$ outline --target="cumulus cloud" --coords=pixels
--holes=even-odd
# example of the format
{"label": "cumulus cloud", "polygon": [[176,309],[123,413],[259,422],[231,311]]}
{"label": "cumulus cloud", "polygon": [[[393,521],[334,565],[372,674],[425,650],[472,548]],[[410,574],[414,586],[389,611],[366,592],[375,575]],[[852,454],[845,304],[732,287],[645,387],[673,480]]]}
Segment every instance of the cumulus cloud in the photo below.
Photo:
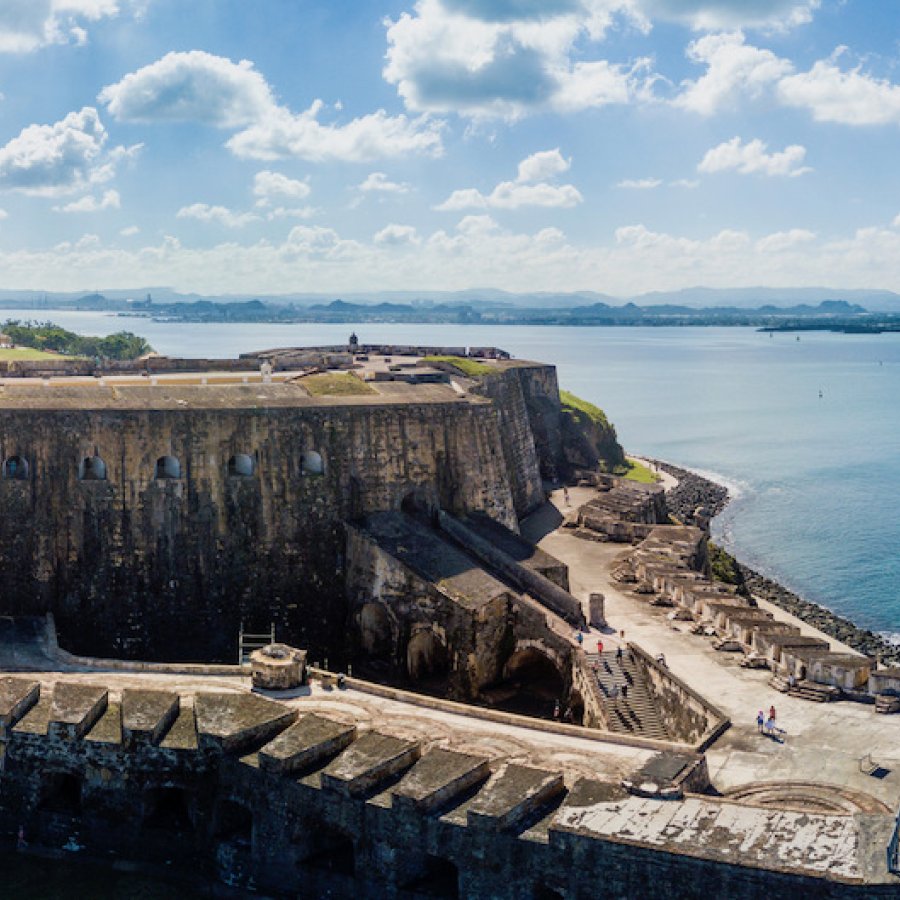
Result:
{"label": "cumulus cloud", "polygon": [[85,106],[81,111],[68,114],[65,118],[51,125],[30,125],[0,149],[0,189],[11,190],[38,196],[59,196],[84,190],[91,185],[108,181],[114,176],[118,163],[135,154],[140,148],[140,144],[130,148],[119,147],[105,151],[108,136],[96,110]]}
{"label": "cumulus cloud", "polygon": [[[412,11],[387,24],[388,58],[383,73],[386,80],[396,86],[408,109],[420,112],[453,112],[477,117],[498,116],[510,118],[545,109],[572,111],[628,101],[644,87],[646,60],[627,65],[576,56],[576,45],[580,39],[597,40],[609,23],[609,6],[598,12],[602,4],[565,3],[561,0],[545,3],[510,0],[506,3],[481,0],[443,4],[438,0],[419,0]],[[536,17],[547,18],[546,13],[553,12],[548,21],[535,21]]]}
{"label": "cumulus cloud", "polygon": [[259,220],[259,216],[250,212],[237,213],[223,206],[200,203],[196,203],[177,210],[176,217],[180,219],[194,219],[206,223],[214,223],[229,228],[240,228],[252,222]]}
{"label": "cumulus cloud", "polygon": [[617,183],[616,187],[624,189],[649,190],[659,187],[662,183],[661,179],[651,177],[642,179],[626,179]]}
{"label": "cumulus cloud", "polygon": [[55,206],[54,210],[65,213],[95,213],[110,209],[119,209],[121,205],[121,200],[119,192],[115,190],[106,190],[100,199],[93,195],[87,195],[77,200],[61,206]]}
{"label": "cumulus cloud", "polygon": [[302,200],[309,196],[312,190],[306,181],[292,179],[280,173],[264,170],[255,175],[253,190],[254,195],[267,203],[274,197],[286,198],[294,200]]}
{"label": "cumulus cloud", "polygon": [[238,132],[227,141],[228,148],[238,157],[265,160],[284,158],[364,160],[418,153],[436,155],[441,152],[440,124],[423,118],[411,119],[403,115],[391,117],[383,109],[341,124],[318,121],[324,105],[318,99],[299,115],[277,104],[268,83],[249,61],[236,62],[195,49],[189,52],[171,52],[158,61],[126,75],[120,82],[105,87],[98,96],[116,119],[123,121],[152,122],[194,122]]}
{"label": "cumulus cloud", "polygon": [[695,189],[699,187],[700,183],[699,179],[685,179],[684,178],[675,180],[670,183],[670,186],[679,188],[690,189]]}
{"label": "cumulus cloud", "polygon": [[820,5],[821,0],[639,0],[636,9],[649,19],[662,19],[684,23],[697,30],[713,30],[756,27],[780,30],[808,23]]}
{"label": "cumulus cloud", "polygon": [[816,62],[808,72],[793,74],[782,79],[778,85],[778,97],[787,106],[809,109],[816,121],[856,125],[900,124],[900,87],[885,79],[879,79],[862,71],[860,66],[844,72],[840,69],[834,58]]}
{"label": "cumulus cloud", "polygon": [[5,209],[0,208],[0,221],[7,219],[9,214],[8,213]]}
{"label": "cumulus cloud", "polygon": [[134,236],[140,233],[140,227],[133,225],[124,228],[119,232],[121,236],[128,237]]}
{"label": "cumulus cloud", "polygon": [[693,61],[707,66],[706,72],[696,80],[683,82],[681,91],[673,101],[674,105],[708,117],[734,104],[742,98],[756,99],[766,92],[784,76],[792,71],[791,63],[768,50],[747,45],[743,34],[735,32],[707,35],[692,42],[687,49],[687,55]]}
{"label": "cumulus cloud", "polygon": [[418,245],[421,241],[416,229],[411,226],[390,224],[375,234],[373,240],[376,245],[400,246],[407,245]]}
{"label": "cumulus cloud", "polygon": [[358,185],[358,190],[364,193],[375,193],[404,194],[409,192],[411,185],[404,183],[391,181],[385,173],[381,172],[372,172],[367,176],[365,180]]}
{"label": "cumulus cloud", "polygon": [[310,206],[296,207],[289,207],[279,206],[268,211],[266,217],[269,221],[285,219],[309,219],[315,215],[320,211],[315,207]]}
{"label": "cumulus cloud", "polygon": [[474,188],[456,190],[444,201],[434,208],[439,211],[458,211],[466,209],[517,209],[525,206],[566,208],[577,205],[584,200],[579,191],[571,184],[557,185],[537,180],[551,178],[569,169],[572,161],[564,159],[558,149],[533,154],[520,162],[516,180],[501,182],[487,195]]}
{"label": "cumulus cloud", "polygon": [[123,8],[130,8],[136,13],[140,13],[140,5],[128,2],[120,3],[115,0],[4,0],[0,5],[0,53],[26,53],[47,45],[69,43],[84,44],[89,36],[83,24],[119,15]]}
{"label": "cumulus cloud", "polygon": [[815,240],[817,236],[814,232],[804,229],[795,228],[785,231],[775,232],[757,241],[755,246],[758,252],[765,254],[784,252],[809,243]]}
{"label": "cumulus cloud", "polygon": [[760,174],[770,176],[783,176],[796,177],[811,172],[812,168],[802,165],[807,150],[801,145],[791,145],[779,152],[767,153],[767,144],[757,138],[744,144],[738,136],[707,151],[697,170],[703,173],[713,173],[727,171],[735,171],[742,174]]}

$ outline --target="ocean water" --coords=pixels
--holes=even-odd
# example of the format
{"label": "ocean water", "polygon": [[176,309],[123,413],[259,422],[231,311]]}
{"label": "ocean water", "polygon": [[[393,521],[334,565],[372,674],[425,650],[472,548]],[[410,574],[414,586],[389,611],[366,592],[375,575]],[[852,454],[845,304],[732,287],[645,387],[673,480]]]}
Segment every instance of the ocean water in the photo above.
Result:
{"label": "ocean water", "polygon": [[[557,364],[561,385],[605,408],[627,450],[659,457],[706,473],[730,485],[735,500],[713,525],[716,536],[742,559],[806,597],[886,635],[900,632],[900,334],[863,336],[816,333],[768,335],[744,328],[584,328],[454,325],[363,324],[353,327],[362,342],[380,342],[501,346],[517,356]],[[313,324],[286,325],[176,324],[87,313],[41,312],[40,317],[84,333],[103,334],[125,328],[144,335],[161,354],[223,357],[266,347],[345,342],[352,328],[347,325]],[[6,313],[9,317],[36,318],[35,312]]]}

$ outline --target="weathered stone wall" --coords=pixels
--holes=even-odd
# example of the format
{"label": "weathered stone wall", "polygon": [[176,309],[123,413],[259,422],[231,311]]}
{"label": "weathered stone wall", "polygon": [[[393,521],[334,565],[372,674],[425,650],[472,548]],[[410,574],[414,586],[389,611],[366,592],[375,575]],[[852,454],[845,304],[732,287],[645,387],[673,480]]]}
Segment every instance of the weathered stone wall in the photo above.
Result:
{"label": "weathered stone wall", "polygon": [[[344,521],[374,510],[398,508],[406,494],[416,492],[434,504],[460,513],[481,510],[512,528],[516,523],[494,408],[478,403],[422,404],[322,408],[138,410],[4,410],[0,415],[0,459],[17,455],[28,461],[27,480],[0,479],[0,573],[2,614],[55,613],[62,646],[77,653],[157,659],[233,661],[240,621],[250,630],[266,630],[274,620],[278,638],[308,647],[317,655],[340,647],[346,609],[343,589]],[[107,465],[107,481],[79,481],[80,461],[97,453]],[[237,452],[251,456],[256,469],[251,477],[228,477],[228,459]],[[157,459],[165,454],[179,459],[181,478],[168,480],[154,478]],[[321,454],[326,468],[323,476],[302,475],[301,454],[311,449]]]}

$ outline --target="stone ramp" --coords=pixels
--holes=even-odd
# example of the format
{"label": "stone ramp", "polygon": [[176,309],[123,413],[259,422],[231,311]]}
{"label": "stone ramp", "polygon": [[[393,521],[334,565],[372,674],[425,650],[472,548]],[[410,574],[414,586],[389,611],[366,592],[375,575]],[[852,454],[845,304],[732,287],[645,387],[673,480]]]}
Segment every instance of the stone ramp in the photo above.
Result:
{"label": "stone ramp", "polygon": [[[615,651],[604,651],[604,654],[586,653],[588,663],[596,673],[597,680],[605,700],[609,731],[622,734],[632,734],[655,739],[669,741],[673,739],[664,725],[650,689],[639,668],[626,651],[621,660],[617,659]],[[627,696],[622,695],[623,688],[627,688]]]}

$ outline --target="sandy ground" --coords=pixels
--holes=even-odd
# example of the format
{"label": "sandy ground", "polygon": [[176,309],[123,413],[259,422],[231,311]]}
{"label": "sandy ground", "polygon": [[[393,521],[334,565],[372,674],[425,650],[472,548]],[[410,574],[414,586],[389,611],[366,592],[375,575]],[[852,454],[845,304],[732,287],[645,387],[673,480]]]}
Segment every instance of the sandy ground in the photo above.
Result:
{"label": "sandy ground", "polygon": [[[541,521],[552,521],[553,514],[546,512],[525,524],[526,536],[540,540],[541,547],[570,566],[571,591],[586,604],[589,592],[600,591],[606,595],[606,614],[610,626],[654,655],[664,653],[670,669],[728,714],[734,725],[706,752],[712,781],[721,792],[752,782],[793,781],[816,781],[863,791],[894,807],[900,802],[900,715],[877,716],[871,706],[851,702],[815,703],[783,695],[768,686],[770,674],[764,670],[748,670],[738,667],[740,655],[714,652],[709,638],[689,634],[682,623],[669,622],[666,609],[650,607],[646,600],[626,592],[609,576],[615,560],[630,548],[626,545],[584,541],[563,530],[545,531]],[[756,711],[775,705],[778,723],[786,732],[783,744],[756,733]],[[564,517],[593,494],[593,488],[569,489],[570,507],[566,507],[561,491],[553,494],[552,503]],[[860,761],[869,756],[889,773],[881,779],[861,772]],[[779,620],[798,621],[773,605],[765,605]],[[803,623],[803,631],[823,638],[839,649],[839,643]]]}

